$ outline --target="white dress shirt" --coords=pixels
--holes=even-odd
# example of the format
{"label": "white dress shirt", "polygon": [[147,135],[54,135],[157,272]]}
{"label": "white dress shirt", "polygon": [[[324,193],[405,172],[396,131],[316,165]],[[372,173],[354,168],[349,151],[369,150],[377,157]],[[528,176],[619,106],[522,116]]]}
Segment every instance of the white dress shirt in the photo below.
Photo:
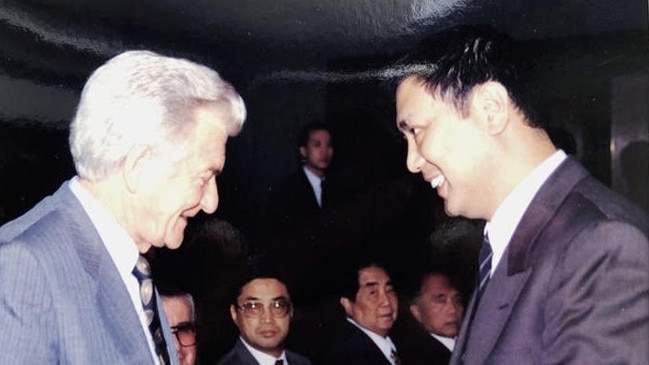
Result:
{"label": "white dress shirt", "polygon": [[260,365],[274,365],[277,360],[283,360],[283,364],[288,364],[285,351],[282,351],[281,357],[275,358],[275,357],[260,351],[256,349],[251,346],[241,337],[240,338],[242,342],[251,354]]}
{"label": "white dress shirt", "polygon": [[557,150],[523,179],[506,197],[496,210],[492,218],[485,226],[485,234],[487,234],[493,251],[492,264],[492,273],[495,271],[508,245],[515,230],[532,200],[540,188],[547,179],[567,157],[564,151]]}
{"label": "white dress shirt", "polygon": [[317,202],[320,207],[322,207],[322,188],[321,184],[324,179],[322,179],[318,176],[305,167],[302,167],[309,182],[313,189],[315,196]]}

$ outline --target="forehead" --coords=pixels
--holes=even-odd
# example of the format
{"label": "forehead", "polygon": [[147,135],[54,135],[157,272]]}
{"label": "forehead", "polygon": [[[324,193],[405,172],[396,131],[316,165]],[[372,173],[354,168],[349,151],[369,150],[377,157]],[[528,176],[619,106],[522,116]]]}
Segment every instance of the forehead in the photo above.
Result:
{"label": "forehead", "polygon": [[239,295],[239,299],[249,299],[254,298],[262,300],[271,300],[278,297],[289,297],[286,286],[281,282],[275,279],[269,278],[253,279],[242,287],[241,294]]}
{"label": "forehead", "polygon": [[330,138],[330,134],[328,130],[324,129],[317,129],[310,132],[309,133],[309,140],[322,139],[326,139]]}
{"label": "forehead", "polygon": [[370,284],[375,284],[384,285],[389,282],[390,282],[390,278],[383,268],[372,266],[361,269],[358,274],[359,288],[362,288]]}
{"label": "forehead", "polygon": [[452,285],[449,279],[445,275],[437,274],[433,274],[425,277],[422,281],[421,289],[422,293],[428,293],[451,292],[458,292]]}

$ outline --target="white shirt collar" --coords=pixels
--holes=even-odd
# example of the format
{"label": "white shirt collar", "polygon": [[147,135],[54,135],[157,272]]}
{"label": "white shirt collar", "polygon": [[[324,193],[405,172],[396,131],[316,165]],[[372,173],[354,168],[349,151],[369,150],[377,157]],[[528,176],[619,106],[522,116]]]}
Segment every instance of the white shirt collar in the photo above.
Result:
{"label": "white shirt collar", "polygon": [[240,336],[240,339],[244,345],[251,354],[260,365],[274,365],[277,359],[278,360],[282,359],[284,364],[288,364],[285,351],[283,351],[280,357],[275,359],[275,357],[260,351],[254,348],[247,343],[244,338]]}
{"label": "white shirt collar", "polygon": [[322,194],[322,188],[321,184],[324,179],[322,179],[318,176],[316,175],[307,168],[305,166],[301,166],[309,182],[312,187],[315,194],[316,199],[319,206],[322,206],[321,200]]}
{"label": "white shirt collar", "polygon": [[135,243],[125,230],[116,220],[113,215],[106,210],[79,182],[78,177],[74,177],[69,184],[71,190],[80,202],[93,224],[97,230],[100,237],[124,281],[130,280],[136,262],[139,254]]}
{"label": "white shirt collar", "polygon": [[432,333],[429,334],[440,342],[448,349],[452,352],[455,344],[455,338],[453,338],[442,336]]}
{"label": "white shirt collar", "polygon": [[384,337],[369,330],[363,327],[351,318],[349,317],[345,317],[348,321],[357,327],[367,335],[376,345],[384,355],[388,361],[389,361],[394,365],[394,363],[391,357],[392,351],[397,352],[396,347],[392,341],[389,336]]}
{"label": "white shirt collar", "polygon": [[492,218],[485,226],[485,234],[488,234],[493,253],[492,264],[492,273],[494,272],[504,253],[515,230],[532,200],[540,188],[547,179],[565,159],[567,157],[564,151],[557,150],[530,173],[509,193],[497,209]]}

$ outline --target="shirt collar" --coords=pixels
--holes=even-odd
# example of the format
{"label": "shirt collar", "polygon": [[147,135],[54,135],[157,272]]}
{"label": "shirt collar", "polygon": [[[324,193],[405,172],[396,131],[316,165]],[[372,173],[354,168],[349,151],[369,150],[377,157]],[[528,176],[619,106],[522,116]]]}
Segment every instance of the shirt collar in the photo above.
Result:
{"label": "shirt collar", "polygon": [[517,226],[522,218],[530,203],[540,188],[547,179],[565,159],[567,157],[564,151],[558,150],[545,160],[523,179],[506,197],[499,206],[490,221],[485,224],[485,234],[487,234],[493,251],[492,266],[493,273],[501,259]]}
{"label": "shirt collar", "polygon": [[250,346],[240,335],[240,339],[244,345],[251,354],[260,365],[274,365],[277,359],[278,360],[282,359],[284,364],[288,364],[285,351],[282,351],[280,357],[276,358],[275,357],[260,351]]}
{"label": "shirt collar", "polygon": [[388,360],[392,363],[391,356],[392,351],[397,352],[396,347],[392,341],[389,336],[384,337],[369,330],[363,327],[350,317],[347,317],[346,319],[366,334],[376,345]]}
{"label": "shirt collar", "polygon": [[92,195],[79,181],[78,177],[74,176],[69,185],[71,191],[77,198],[95,227],[103,243],[124,281],[130,278],[139,254],[135,243],[125,230],[109,212]]}
{"label": "shirt collar", "polygon": [[455,338],[453,338],[442,336],[432,333],[430,333],[430,335],[444,345],[449,351],[453,351],[453,350],[455,343]]}

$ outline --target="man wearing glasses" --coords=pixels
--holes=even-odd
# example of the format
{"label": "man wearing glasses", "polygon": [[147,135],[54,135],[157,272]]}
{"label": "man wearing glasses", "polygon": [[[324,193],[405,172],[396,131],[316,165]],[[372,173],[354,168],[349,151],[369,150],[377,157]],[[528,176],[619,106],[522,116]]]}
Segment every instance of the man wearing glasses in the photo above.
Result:
{"label": "man wearing glasses", "polygon": [[176,292],[178,293],[170,293],[161,295],[163,307],[173,334],[174,334],[175,346],[178,356],[180,365],[193,365],[196,363],[197,355],[195,325],[195,311],[193,297],[188,293]]}
{"label": "man wearing glasses", "polygon": [[284,340],[288,334],[290,322],[293,315],[293,310],[288,291],[284,283],[273,277],[258,276],[248,279],[239,289],[235,300],[230,307],[230,311],[233,322],[239,329],[240,337],[236,342],[234,348],[219,361],[217,365],[225,365],[229,364],[242,365],[312,365],[308,359],[284,348]]}

